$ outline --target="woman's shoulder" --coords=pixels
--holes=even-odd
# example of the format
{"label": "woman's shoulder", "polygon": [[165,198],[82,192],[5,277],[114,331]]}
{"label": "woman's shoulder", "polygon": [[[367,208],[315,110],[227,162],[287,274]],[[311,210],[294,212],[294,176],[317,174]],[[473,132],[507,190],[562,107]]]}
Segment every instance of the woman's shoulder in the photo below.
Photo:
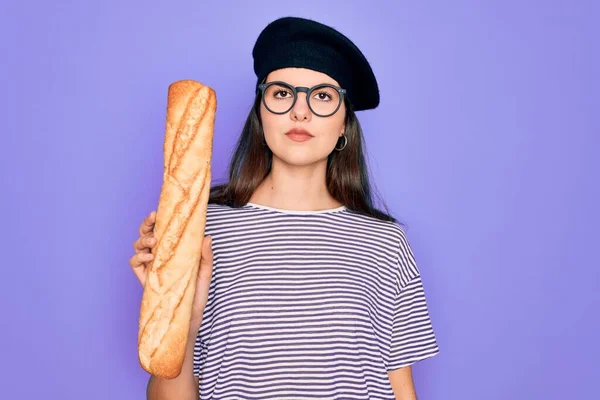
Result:
{"label": "woman's shoulder", "polygon": [[227,217],[235,215],[239,215],[239,213],[245,211],[245,207],[234,207],[226,204],[216,203],[208,203],[206,211],[207,217],[207,223],[211,220],[217,220],[223,217]]}
{"label": "woman's shoulder", "polygon": [[391,220],[373,215],[347,210],[346,216],[348,220],[355,224],[358,227],[363,227],[368,229],[372,229],[383,232],[400,240],[406,237],[403,225],[396,220]]}

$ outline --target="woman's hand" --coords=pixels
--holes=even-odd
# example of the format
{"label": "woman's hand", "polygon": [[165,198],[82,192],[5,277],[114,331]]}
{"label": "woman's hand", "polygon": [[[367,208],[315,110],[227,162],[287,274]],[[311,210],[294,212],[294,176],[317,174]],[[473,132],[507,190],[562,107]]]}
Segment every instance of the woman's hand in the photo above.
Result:
{"label": "woman's hand", "polygon": [[[212,275],[213,261],[212,246],[212,239],[209,235],[204,237],[202,247],[202,254],[200,262],[195,294],[190,323],[190,328],[191,332],[196,332],[200,327],[205,306],[208,299],[208,291]],[[142,222],[139,228],[139,237],[134,243],[135,254],[130,258],[129,263],[142,286],[145,286],[150,264],[154,258],[152,251],[157,242],[154,236],[154,231],[156,211],[152,211]]]}

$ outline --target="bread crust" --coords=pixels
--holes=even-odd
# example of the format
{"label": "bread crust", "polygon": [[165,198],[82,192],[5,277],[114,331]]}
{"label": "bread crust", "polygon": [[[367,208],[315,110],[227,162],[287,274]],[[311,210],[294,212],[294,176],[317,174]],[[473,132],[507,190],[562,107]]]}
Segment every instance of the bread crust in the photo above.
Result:
{"label": "bread crust", "polygon": [[194,80],[181,80],[170,84],[168,92],[164,146],[164,167],[163,180],[156,217],[154,232],[157,242],[152,251],[155,257],[150,266],[144,288],[139,316],[138,353],[140,364],[148,373],[165,378],[175,378],[181,373],[189,331],[190,321],[201,255],[201,248],[205,231],[207,207],[211,181],[211,168],[214,126],[217,102],[215,90]]}

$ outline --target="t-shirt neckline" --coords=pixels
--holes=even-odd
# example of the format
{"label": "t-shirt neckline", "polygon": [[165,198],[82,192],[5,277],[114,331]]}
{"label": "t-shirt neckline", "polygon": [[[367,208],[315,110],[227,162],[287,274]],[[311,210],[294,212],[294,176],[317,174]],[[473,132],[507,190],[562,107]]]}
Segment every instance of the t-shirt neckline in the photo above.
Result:
{"label": "t-shirt neckline", "polygon": [[252,202],[247,202],[245,206],[250,206],[256,208],[272,211],[285,214],[309,215],[314,214],[321,214],[332,213],[341,211],[346,210],[346,206],[343,205],[339,207],[329,209],[319,210],[292,210],[276,208],[264,205],[257,204]]}

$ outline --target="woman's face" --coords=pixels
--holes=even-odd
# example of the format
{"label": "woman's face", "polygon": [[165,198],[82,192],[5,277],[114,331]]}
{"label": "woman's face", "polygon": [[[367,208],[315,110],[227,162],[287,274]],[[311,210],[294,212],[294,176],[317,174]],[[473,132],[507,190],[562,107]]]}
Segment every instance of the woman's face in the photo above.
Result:
{"label": "woman's face", "polygon": [[[343,101],[335,114],[327,117],[322,117],[313,113],[307,103],[307,93],[299,92],[296,103],[286,114],[275,114],[270,112],[261,101],[260,113],[266,142],[275,157],[288,164],[298,166],[314,164],[326,160],[338,142],[339,137],[343,135],[346,110]],[[286,68],[271,72],[268,76],[265,83],[276,81],[282,81],[294,87],[305,87],[309,88],[324,83],[339,86],[339,83],[327,75],[313,70],[298,68]],[[293,93],[283,86],[274,86],[265,91],[265,99],[273,111],[284,111],[293,101]],[[312,93],[310,103],[315,112],[322,114],[336,108],[338,101],[336,96],[340,96],[332,89],[326,88]],[[306,132],[309,136],[302,134]]]}

